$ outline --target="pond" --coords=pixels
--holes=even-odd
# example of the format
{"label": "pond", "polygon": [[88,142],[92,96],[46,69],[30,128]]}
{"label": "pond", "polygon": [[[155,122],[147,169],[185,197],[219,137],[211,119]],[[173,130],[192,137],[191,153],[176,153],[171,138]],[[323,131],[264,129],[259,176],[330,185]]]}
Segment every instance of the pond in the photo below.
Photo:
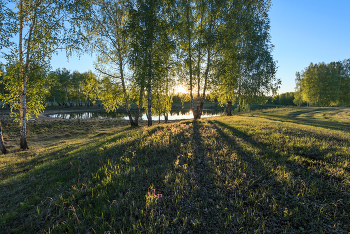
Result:
{"label": "pond", "polygon": [[[105,119],[109,118],[120,119],[128,120],[128,116],[127,116],[126,112],[109,112],[111,113],[103,112],[72,112],[68,113],[61,113],[46,115],[51,118],[70,119]],[[168,116],[168,120],[180,120],[193,119],[193,115],[191,110],[172,110]],[[223,110],[211,109],[204,109],[202,114],[202,118],[208,117],[219,116],[223,114]],[[141,116],[140,119],[147,120],[146,112],[141,112]],[[157,121],[159,117],[157,115],[152,117],[153,120]],[[159,118],[162,120],[165,120],[163,115]],[[132,112],[133,118],[136,112]]]}

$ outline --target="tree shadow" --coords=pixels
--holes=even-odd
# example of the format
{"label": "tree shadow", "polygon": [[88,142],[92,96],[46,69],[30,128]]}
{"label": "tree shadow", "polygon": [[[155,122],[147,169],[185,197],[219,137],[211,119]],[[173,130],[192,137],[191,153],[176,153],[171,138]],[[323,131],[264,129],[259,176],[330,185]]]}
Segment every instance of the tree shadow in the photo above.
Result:
{"label": "tree shadow", "polygon": [[[334,212],[334,220],[323,220],[324,216],[318,216],[317,209],[325,196],[329,196],[329,203],[337,202],[336,199],[348,199],[349,195],[333,195],[338,191],[333,182],[329,182],[322,173],[310,174],[310,168],[283,159],[281,154],[275,152],[273,146],[265,144],[236,128],[216,120],[209,120],[210,126],[204,121],[185,121],[181,123],[157,126],[137,131],[132,135],[126,132],[102,140],[89,147],[77,147],[70,151],[67,149],[68,156],[36,168],[13,181],[0,184],[0,218],[7,222],[0,222],[0,226],[4,232],[42,232],[54,227],[53,232],[66,232],[85,233],[94,231],[100,233],[116,230],[131,233],[151,232],[160,233],[180,232],[199,233],[215,233],[219,231],[229,233],[256,232],[264,232],[264,226],[270,231],[281,233],[289,227],[294,231],[303,228],[305,232],[318,232],[329,229],[322,225],[331,225],[338,221],[344,222],[347,217],[326,205],[322,208],[328,212]],[[316,196],[300,196],[304,187],[313,187],[314,180],[306,175],[312,175],[327,191],[322,191]],[[277,177],[275,167],[279,165],[283,166],[287,173],[292,172],[291,180],[296,181],[295,186]],[[311,229],[309,224],[315,222],[315,217],[322,217],[317,230]],[[242,145],[250,143],[257,152]],[[152,196],[153,188],[155,195],[162,193],[162,197]],[[338,201],[338,209],[342,208]]]}
{"label": "tree shadow", "polygon": [[[274,182],[271,185],[271,195],[278,197],[279,209],[279,215],[272,217],[280,219],[278,222],[284,223],[284,225],[291,225],[294,230],[298,230],[300,226],[305,230],[309,229],[311,224],[317,224],[318,230],[308,230],[311,231],[317,231],[324,230],[324,225],[328,225],[339,228],[332,231],[343,231],[347,230],[348,217],[340,212],[347,210],[350,204],[346,205],[341,201],[350,199],[350,195],[344,191],[341,185],[343,179],[326,173],[324,170],[316,171],[313,165],[308,163],[301,164],[286,158],[277,152],[275,147],[262,142],[257,141],[253,137],[234,127],[218,121],[207,121],[213,123],[218,132],[223,139],[235,149],[238,155],[244,155],[244,159],[258,170],[262,171],[265,176],[259,183],[268,183],[269,179]],[[258,149],[258,153],[255,155],[245,149],[233,139],[238,137],[245,142]],[[288,175],[289,172],[289,181],[278,181],[276,175],[278,166],[281,170],[285,170]],[[318,155],[317,160],[324,160],[325,151],[314,149],[309,149],[313,155]],[[303,219],[293,220],[286,219],[286,214],[284,208],[286,208],[288,213],[291,209],[294,213],[294,217],[303,217]],[[341,202],[340,207],[331,207],[327,204],[338,204]],[[226,134],[221,128],[228,130],[232,135]],[[315,208],[308,208],[312,203]],[[311,195],[303,193],[313,193]],[[329,213],[334,213],[334,215],[329,215]],[[333,220],[328,219],[332,216]],[[305,154],[310,155],[310,152]]]}
{"label": "tree shadow", "polygon": [[[134,212],[146,208],[144,197],[152,184],[162,184],[162,175],[172,167],[179,145],[179,141],[175,140],[166,147],[162,146],[152,145],[155,132],[156,133],[165,128],[160,126],[145,130],[136,137],[130,136],[126,133],[119,134],[111,138],[107,138],[88,148],[88,143],[67,149],[68,156],[35,168],[11,181],[0,184],[0,212],[3,219],[2,228],[6,233],[15,230],[19,232],[40,232],[56,225],[58,229],[62,231],[74,227],[75,232],[85,232],[87,227],[93,227],[97,230],[101,227],[99,221],[96,217],[102,214],[105,218],[105,222],[113,223],[117,218],[116,230],[127,230],[135,224],[133,220],[139,218],[143,224],[149,221],[149,217],[141,217]],[[72,215],[72,207],[75,207],[75,215],[85,218],[79,224]],[[158,147],[157,154],[173,153],[159,160],[161,155],[154,155],[154,147]],[[181,133],[173,134],[173,139],[181,139]],[[61,154],[60,149],[42,157],[49,157],[53,153]],[[36,213],[36,206],[43,210],[42,214]],[[56,219],[47,220],[48,214]],[[84,207],[90,207],[87,212]],[[109,146],[113,142],[119,143]],[[122,142],[126,137],[128,141]],[[33,221],[37,226],[32,226]],[[113,174],[105,173],[109,171]],[[107,179],[111,176],[112,180]],[[8,200],[9,196],[13,199]]]}
{"label": "tree shadow", "polygon": [[[330,121],[327,121],[312,119],[311,114],[317,112],[324,110],[328,110],[330,109],[322,108],[317,108],[319,109],[312,110],[308,110],[296,111],[291,113],[286,116],[282,116],[277,114],[270,114],[264,115],[264,118],[275,121],[288,122],[299,124],[306,125],[314,127],[319,127],[324,129],[339,130],[343,131],[350,132],[350,125],[346,124],[342,124]],[[297,117],[303,114],[310,114],[308,118],[299,118]]]}
{"label": "tree shadow", "polygon": [[187,202],[189,204],[193,204],[197,208],[196,212],[189,210],[193,214],[191,222],[187,229],[189,231],[194,231],[200,233],[215,233],[217,230],[217,225],[222,227],[222,220],[219,214],[221,211],[217,207],[218,201],[221,197],[217,194],[218,189],[215,181],[216,173],[211,163],[213,162],[211,153],[209,147],[205,144],[205,140],[202,134],[204,127],[201,121],[195,119],[192,123],[192,135],[193,157],[191,158],[192,164],[190,167],[192,171],[189,181],[191,185],[191,190],[189,193],[190,197]]}
{"label": "tree shadow", "polygon": [[[60,147],[60,145],[56,145],[57,150],[52,150],[47,153],[44,153],[39,156],[34,152],[28,151],[27,152],[19,150],[20,149],[10,151],[9,153],[19,153],[17,152],[23,153],[23,157],[27,160],[17,163],[16,162],[7,164],[5,169],[1,171],[0,176],[0,181],[17,175],[17,174],[29,172],[30,171],[37,166],[39,166],[46,162],[59,160],[68,156],[69,153],[78,149],[83,148],[88,146],[92,143],[97,141],[94,139],[86,139],[85,136],[80,138],[85,140],[74,144],[68,143],[65,148]],[[133,127],[128,127],[123,130],[113,134],[116,135],[108,140],[109,141],[114,141],[125,136],[124,132],[125,133],[131,130]],[[106,140],[96,144],[96,148],[99,148],[104,145],[107,141]],[[40,141],[47,141],[47,139],[43,139]],[[69,141],[69,137],[67,140]]]}
{"label": "tree shadow", "polygon": [[[224,187],[225,191],[233,201],[233,204],[237,204],[237,199],[240,207],[232,206],[233,211],[244,217],[246,211],[252,208],[256,210],[255,219],[260,221],[257,223],[248,219],[242,221],[242,232],[249,232],[257,230],[257,225],[260,229],[263,223],[268,230],[275,232],[283,232],[286,227],[290,225],[286,219],[281,215],[283,209],[288,206],[288,200],[281,196],[279,201],[273,198],[277,195],[284,195],[286,191],[282,182],[276,179],[276,178],[271,172],[271,168],[268,168],[254,153],[247,150],[233,137],[227,134],[219,127],[222,123],[215,120],[207,122],[211,123],[216,130],[222,140],[231,147],[231,151],[237,156],[236,162],[243,168],[240,172],[235,175],[240,178],[238,185],[236,178],[232,176],[231,180],[237,182]],[[254,201],[250,198],[250,194],[263,194],[263,196],[258,199],[266,199],[272,201],[274,201],[278,208],[273,210],[271,203],[260,203]],[[307,226],[305,219],[305,223],[300,225]]]}

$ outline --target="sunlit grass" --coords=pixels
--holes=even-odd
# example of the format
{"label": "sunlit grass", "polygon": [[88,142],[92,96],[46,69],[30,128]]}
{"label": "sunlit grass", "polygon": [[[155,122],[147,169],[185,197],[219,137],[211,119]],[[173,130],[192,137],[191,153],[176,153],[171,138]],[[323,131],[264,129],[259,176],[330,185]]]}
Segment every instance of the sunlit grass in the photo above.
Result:
{"label": "sunlit grass", "polygon": [[16,151],[16,127],[9,123],[4,124],[4,133],[12,153],[0,156],[0,229],[7,233],[33,233],[37,232],[52,233],[130,233],[151,232],[178,233],[185,232],[206,233],[267,232],[346,233],[350,231],[350,124],[346,121],[350,108],[283,108],[255,111],[230,117],[218,117],[195,121],[185,121],[151,127],[129,128],[127,124],[115,121],[38,121],[30,123],[28,137],[31,148],[28,152]]}

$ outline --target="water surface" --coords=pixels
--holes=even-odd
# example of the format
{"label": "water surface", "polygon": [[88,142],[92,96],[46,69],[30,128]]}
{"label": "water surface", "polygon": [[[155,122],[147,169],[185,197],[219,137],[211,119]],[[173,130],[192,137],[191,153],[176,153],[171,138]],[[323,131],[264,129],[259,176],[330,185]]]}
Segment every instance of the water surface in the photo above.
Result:
{"label": "water surface", "polygon": [[[108,119],[106,118],[121,119],[128,120],[128,116],[127,116],[126,112],[109,112],[111,113],[103,112],[72,112],[68,113],[61,113],[46,115],[51,118],[70,119]],[[180,120],[193,119],[193,115],[191,110],[172,110],[168,116],[168,120]],[[202,114],[202,118],[208,117],[219,116],[223,114],[223,110],[204,109]],[[146,112],[141,112],[140,120],[147,120]],[[153,120],[158,120],[159,116],[157,115],[152,117]],[[164,116],[162,114],[159,119],[164,120]],[[132,112],[133,118],[136,112]]]}

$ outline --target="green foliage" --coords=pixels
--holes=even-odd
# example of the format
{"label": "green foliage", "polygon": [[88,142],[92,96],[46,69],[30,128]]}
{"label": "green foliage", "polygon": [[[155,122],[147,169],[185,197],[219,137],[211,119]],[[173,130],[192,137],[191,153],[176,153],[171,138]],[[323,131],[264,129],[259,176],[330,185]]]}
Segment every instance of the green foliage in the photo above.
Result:
{"label": "green foliage", "polygon": [[[247,103],[262,102],[261,96],[269,92],[273,92],[278,88],[279,82],[274,76],[276,67],[271,55],[272,46],[270,42],[268,11],[270,7],[270,0],[245,2],[225,0],[221,1],[212,0],[198,1],[189,0],[175,1],[161,1],[155,0],[149,1],[102,0],[94,1],[89,11],[89,17],[85,18],[84,29],[90,41],[88,48],[99,54],[95,65],[98,72],[116,80],[122,88],[124,95],[124,102],[128,107],[129,97],[153,113],[159,112],[160,99],[167,103],[170,96],[170,90],[175,86],[175,81],[184,85],[190,90],[190,101],[194,102],[194,93],[197,92],[197,105],[202,105],[208,93],[215,94],[219,97],[219,101],[223,104],[229,99]],[[148,101],[144,103],[145,96]]]}
{"label": "green foliage", "polygon": [[[42,69],[41,67],[37,67],[28,77],[28,82],[27,84],[30,89],[28,89],[26,94],[27,108],[27,114],[26,119],[28,120],[32,119],[40,114],[45,108],[45,102],[47,93],[43,89],[46,84],[46,70]],[[0,94],[0,99],[4,99],[4,104],[9,104],[11,109],[11,113],[14,118],[14,121],[19,122],[20,118],[18,110],[20,109],[20,103],[19,101],[23,92],[22,89],[23,85],[23,81],[17,71],[20,69],[20,64],[18,63],[13,66],[8,66],[5,74],[0,82],[4,87],[6,91],[5,95]]]}
{"label": "green foliage", "polygon": [[295,103],[296,98],[294,97],[299,93],[293,92],[287,92],[285,93],[284,93],[277,95],[273,97],[269,97],[267,101],[267,104],[273,104],[278,105],[291,106],[296,105],[299,103]]}
{"label": "green foliage", "polygon": [[114,83],[113,82],[109,77],[104,77],[101,82],[101,84],[98,98],[102,103],[102,104],[107,112],[114,111],[120,106],[122,106],[124,102],[124,96],[123,91],[119,85]]}
{"label": "green foliage", "polygon": [[300,73],[296,73],[296,90],[298,93],[298,102],[306,102],[310,105],[315,106],[336,106],[341,105],[343,106],[350,105],[350,95],[349,91],[350,85],[350,60],[345,60],[341,62],[332,62],[328,64],[322,63],[315,64],[311,63],[305,70]]}
{"label": "green foliage", "polygon": [[95,75],[90,71],[88,72],[83,74],[84,76],[84,90],[83,94],[85,95],[88,100],[94,102],[100,98],[98,98],[100,95],[100,84]]}
{"label": "green foliage", "polygon": [[96,75],[90,71],[84,73],[80,73],[77,71],[71,72],[64,68],[49,73],[47,79],[48,95],[47,100],[53,102],[63,102],[68,101],[72,105],[73,99],[77,104],[81,105],[83,100],[85,103],[92,102],[101,101],[101,97],[105,102],[106,94],[106,90],[112,90],[109,86],[112,81],[108,78],[104,77],[101,82]]}
{"label": "green foliage", "polygon": [[2,103],[3,105],[2,101],[4,97],[3,96],[5,93],[5,85],[3,84],[4,74],[4,70],[2,66],[1,65],[0,63],[0,99],[1,103],[0,104],[0,108],[2,108]]}
{"label": "green foliage", "polygon": [[12,36],[12,34],[16,32],[16,28],[15,24],[16,24],[14,17],[14,13],[8,5],[8,1],[6,0],[0,0],[0,53],[3,48],[7,48],[13,44],[14,43],[9,40]]}
{"label": "green foliage", "polygon": [[[45,38],[41,38],[36,26],[33,35],[33,58],[39,58],[47,64],[53,51],[62,45],[68,48],[69,53],[78,47],[88,51],[97,53],[95,68],[101,77],[107,76],[111,79],[105,82],[105,90],[113,90],[111,94],[99,93],[101,84],[96,77],[89,80],[85,75],[66,71],[57,71],[48,78],[48,98],[53,104],[56,100],[63,102],[67,101],[72,105],[73,101],[81,103],[81,100],[108,102],[104,106],[111,110],[120,105],[125,105],[126,110],[133,101],[154,113],[166,112],[171,108],[172,92],[176,84],[184,84],[190,91],[189,99],[202,107],[208,93],[224,105],[229,99],[240,104],[245,103],[264,102],[264,94],[276,91],[280,81],[275,78],[276,65],[271,55],[272,47],[270,41],[268,11],[272,2],[268,0],[241,1],[223,0],[195,0],[168,1],[114,0],[80,1],[75,4],[59,0],[38,2],[38,6],[24,1],[40,19],[44,17],[50,18],[51,23],[58,26],[50,31],[46,23],[40,22],[46,31]],[[51,18],[47,15],[56,8],[60,13]],[[36,23],[34,15],[28,22]],[[147,94],[147,106],[143,101]],[[44,8],[45,4],[49,4],[51,8]],[[60,17],[62,13],[70,17]],[[67,23],[75,24],[67,28]],[[58,82],[51,78],[57,76]]]}
{"label": "green foliage", "polygon": [[236,2],[231,4],[224,18],[225,25],[222,34],[223,40],[221,41],[222,52],[222,56],[218,63],[216,75],[217,79],[215,84],[219,102],[223,105],[229,101],[237,102],[238,104],[247,103],[262,103],[266,100],[264,96],[271,93],[274,94],[279,87],[280,80],[275,77],[276,69],[276,63],[273,59],[271,54],[273,45],[270,42],[268,11],[271,5],[271,1],[253,1],[248,5],[243,2]]}
{"label": "green foliage", "polygon": [[[153,96],[152,101],[152,115],[158,116],[159,115],[165,115],[170,113],[173,101],[173,95],[165,94],[161,93],[156,91]],[[148,113],[148,103],[144,103],[143,107]]]}

